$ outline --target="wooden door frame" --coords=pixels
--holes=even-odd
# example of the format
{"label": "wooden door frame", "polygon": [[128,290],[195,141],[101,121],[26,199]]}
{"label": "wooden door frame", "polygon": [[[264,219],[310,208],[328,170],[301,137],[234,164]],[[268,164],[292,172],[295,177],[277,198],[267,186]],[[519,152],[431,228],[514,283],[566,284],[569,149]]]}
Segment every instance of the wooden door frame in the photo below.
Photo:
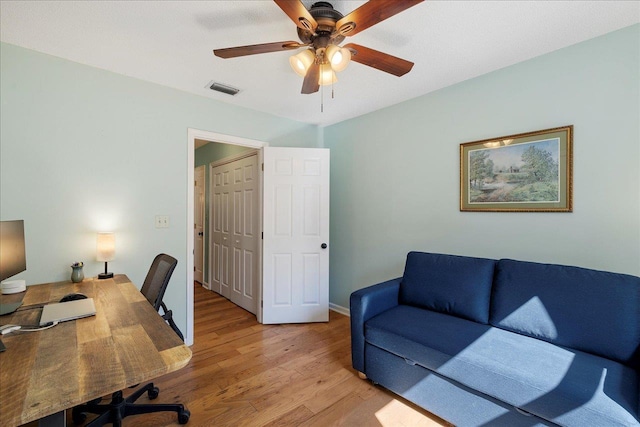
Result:
{"label": "wooden door frame", "polygon": [[[194,288],[193,290],[194,276],[193,272],[194,264],[194,251],[195,245],[193,232],[194,226],[194,184],[195,174],[194,168],[195,162],[195,140],[198,139],[213,142],[250,147],[258,150],[258,163],[262,164],[262,152],[260,149],[269,145],[266,142],[240,137],[212,132],[198,129],[188,128],[187,143],[187,179],[186,183],[187,189],[187,221],[186,234],[187,238],[186,253],[186,303],[187,323],[185,333],[185,341],[187,345],[192,345],[194,341]],[[259,300],[261,300],[261,293],[262,291],[260,283],[259,288]],[[262,200],[260,200],[260,212],[262,212]],[[261,175],[260,188],[262,188],[262,176]],[[259,227],[262,229],[262,222]]]}

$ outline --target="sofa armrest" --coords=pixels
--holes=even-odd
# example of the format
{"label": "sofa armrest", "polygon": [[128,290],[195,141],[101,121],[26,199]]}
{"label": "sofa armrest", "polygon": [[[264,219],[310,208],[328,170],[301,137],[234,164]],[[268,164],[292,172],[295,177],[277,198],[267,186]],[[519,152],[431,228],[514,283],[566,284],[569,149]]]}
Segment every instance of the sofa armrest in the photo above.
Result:
{"label": "sofa armrest", "polygon": [[357,371],[365,373],[364,358],[365,339],[364,334],[364,323],[373,317],[398,305],[401,278],[397,278],[382,283],[358,290],[352,293],[350,297],[351,344],[352,348],[352,365]]}

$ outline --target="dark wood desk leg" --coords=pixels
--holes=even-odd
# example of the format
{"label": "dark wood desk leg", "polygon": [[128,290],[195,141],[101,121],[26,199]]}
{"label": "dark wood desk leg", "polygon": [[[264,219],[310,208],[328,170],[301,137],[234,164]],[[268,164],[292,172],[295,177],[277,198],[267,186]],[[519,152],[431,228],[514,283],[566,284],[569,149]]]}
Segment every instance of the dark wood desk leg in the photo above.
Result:
{"label": "dark wood desk leg", "polygon": [[39,420],[38,427],[66,427],[66,411],[62,411],[57,413],[50,415]]}

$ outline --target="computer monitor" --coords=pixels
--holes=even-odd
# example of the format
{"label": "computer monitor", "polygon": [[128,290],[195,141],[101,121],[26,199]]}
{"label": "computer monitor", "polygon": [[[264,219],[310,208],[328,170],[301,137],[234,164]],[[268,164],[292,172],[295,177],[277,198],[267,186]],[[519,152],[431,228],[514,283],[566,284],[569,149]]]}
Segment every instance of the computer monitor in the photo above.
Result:
{"label": "computer monitor", "polygon": [[26,270],[26,259],[24,229],[24,220],[15,220],[13,221],[0,221],[0,281],[4,280]]}

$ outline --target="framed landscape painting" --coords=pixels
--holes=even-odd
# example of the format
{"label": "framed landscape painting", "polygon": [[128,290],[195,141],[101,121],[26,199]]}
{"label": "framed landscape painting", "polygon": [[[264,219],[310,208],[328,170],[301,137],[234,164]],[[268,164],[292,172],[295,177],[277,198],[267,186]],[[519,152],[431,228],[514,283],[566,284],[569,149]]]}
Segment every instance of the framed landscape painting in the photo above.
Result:
{"label": "framed landscape painting", "polygon": [[460,144],[460,211],[515,212],[572,212],[572,147],[573,125],[557,128],[549,129]]}

